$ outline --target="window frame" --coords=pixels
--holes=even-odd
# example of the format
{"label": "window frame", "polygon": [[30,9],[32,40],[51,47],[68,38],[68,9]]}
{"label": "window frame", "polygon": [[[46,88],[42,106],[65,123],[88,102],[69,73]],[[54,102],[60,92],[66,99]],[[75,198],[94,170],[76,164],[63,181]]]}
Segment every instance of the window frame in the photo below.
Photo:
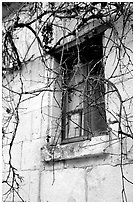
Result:
{"label": "window frame", "polygon": [[[71,112],[75,112],[77,113],[79,111],[84,112],[84,122],[81,117],[81,119],[83,123],[81,129],[80,127],[80,132],[84,131],[83,132],[83,134],[79,136],[75,137],[68,138],[67,135],[66,129],[66,125],[67,125],[65,121],[66,121],[67,114],[66,109],[68,102],[68,98],[67,100],[68,94],[68,90],[66,90],[66,92],[62,98],[63,98],[62,103],[62,140],[61,144],[65,144],[75,142],[86,140],[91,140],[92,135],[93,136],[97,136],[102,134],[106,134],[107,130],[107,125],[105,129],[105,131],[101,131],[97,133],[91,131],[91,133],[85,125],[85,122],[87,119],[90,124],[91,118],[90,120],[92,113],[87,112],[90,111],[92,111],[90,110],[98,104],[93,103],[89,108],[86,108],[87,103],[88,105],[88,100],[86,97],[86,101],[83,101],[83,109],[77,109],[73,111],[69,111]],[[87,80],[86,85],[86,89],[84,93],[91,92],[93,92],[93,89],[90,90],[88,87],[88,83],[89,83]],[[102,98],[104,99],[99,102],[98,103],[101,108],[101,104],[103,104],[104,108],[102,109],[105,110],[105,98]],[[88,75],[88,71],[89,67],[87,67],[86,77]],[[96,76],[94,76],[94,81],[96,77],[97,78],[98,75]],[[104,88],[104,93],[105,91],[105,86]],[[105,116],[105,121],[106,119],[106,114]],[[82,65],[83,67],[86,65]],[[85,111],[86,109],[87,111],[86,113]],[[104,86],[104,84],[101,85]],[[86,66],[88,66],[87,64]],[[95,94],[94,95],[95,97]],[[105,122],[106,124],[106,121]]]}

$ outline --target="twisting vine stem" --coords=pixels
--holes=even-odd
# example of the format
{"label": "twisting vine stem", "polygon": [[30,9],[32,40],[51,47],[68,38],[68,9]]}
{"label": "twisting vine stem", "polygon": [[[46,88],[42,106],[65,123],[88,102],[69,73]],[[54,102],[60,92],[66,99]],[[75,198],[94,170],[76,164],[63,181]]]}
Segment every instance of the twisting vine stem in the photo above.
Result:
{"label": "twisting vine stem", "polygon": [[[104,46],[103,58],[94,64],[90,72],[84,81],[86,87],[89,80],[90,80],[92,71],[102,63],[102,60],[106,64],[109,57],[114,53],[114,68],[108,78],[103,78],[103,73],[96,78],[94,75],[94,80],[98,83],[104,83],[110,88],[100,95],[107,95],[110,101],[114,92],[119,100],[120,104],[119,106],[112,98],[112,101],[118,109],[118,112],[107,110],[105,111],[116,121],[109,121],[107,125],[118,123],[118,129],[114,131],[120,143],[120,164],[122,183],[122,201],[128,201],[125,184],[125,181],[131,184],[133,183],[124,175],[124,164],[123,160],[125,156],[124,150],[124,144],[125,138],[129,139],[133,139],[131,114],[128,113],[126,105],[132,106],[132,96],[128,95],[124,82],[124,77],[127,77],[127,81],[133,78],[132,69],[132,49],[125,44],[126,40],[130,38],[130,34],[133,28],[133,18],[132,3],[124,2],[69,2],[47,3],[37,2],[31,3],[29,2],[23,6],[15,13],[12,21],[8,20],[8,18],[3,20],[3,40],[2,51],[3,97],[3,118],[2,137],[3,147],[9,147],[8,152],[9,157],[7,165],[8,167],[6,178],[2,182],[7,185],[9,189],[3,194],[5,202],[12,195],[12,201],[16,201],[16,194],[21,201],[24,201],[20,193],[21,182],[23,182],[23,178],[19,174],[17,169],[13,164],[13,148],[17,134],[20,117],[21,104],[38,96],[41,94],[41,110],[42,120],[46,115],[50,124],[50,119],[55,119],[57,126],[53,135],[47,129],[46,134],[47,145],[48,145],[50,149],[49,143],[52,138],[56,146],[61,136],[59,132],[62,115],[61,113],[59,117],[51,115],[50,111],[47,113],[43,113],[43,103],[46,93],[52,94],[53,99],[57,106],[62,112],[61,103],[56,96],[62,93],[67,94],[69,88],[65,82],[65,78],[64,73],[68,71],[66,65],[62,67],[71,58],[73,53],[67,54],[67,58],[64,56],[65,50],[68,52],[71,47],[61,43],[66,42],[71,38],[75,39],[75,44],[77,52],[76,59],[77,63],[81,63],[81,55],[82,49],[80,45],[80,33],[91,25],[93,26],[95,22],[99,25],[104,25],[111,30],[109,36],[104,36],[106,40],[106,44]],[[25,87],[25,78],[22,73],[23,68],[28,66],[26,64],[33,63],[36,59],[41,59],[43,67],[47,74],[43,76],[40,76],[41,81],[45,81],[47,77],[47,83],[43,83],[43,86],[32,89],[30,86],[27,90]],[[27,48],[25,53],[22,52],[25,51],[16,44],[19,37],[19,33],[25,32],[25,27],[27,30],[26,34],[33,33],[34,39],[30,44],[26,39]],[[54,51],[62,45],[63,47],[59,59],[59,65],[56,69],[51,67],[48,64],[49,55],[53,56],[59,54]],[[73,95],[76,89],[82,98],[84,91],[78,91],[77,84],[70,90]],[[121,84],[124,93],[126,97],[122,97],[122,94],[115,83],[116,81]],[[31,56],[29,56],[30,50],[34,44],[35,40],[37,44],[37,48]],[[120,33],[116,25],[120,19],[122,23],[122,29]],[[20,86],[17,91],[14,85],[16,78],[18,78]],[[98,31],[95,28],[91,31],[91,35],[96,36]],[[87,31],[87,36],[85,36],[85,41],[89,40],[89,36]],[[55,153],[55,146],[53,146],[53,157]],[[35,84],[40,82],[34,82],[33,78],[32,80]],[[60,96],[62,101],[64,96]],[[13,124],[13,129],[9,127]],[[34,56],[38,53],[38,57]],[[76,71],[74,75],[78,72]],[[48,106],[50,105],[48,101]]]}

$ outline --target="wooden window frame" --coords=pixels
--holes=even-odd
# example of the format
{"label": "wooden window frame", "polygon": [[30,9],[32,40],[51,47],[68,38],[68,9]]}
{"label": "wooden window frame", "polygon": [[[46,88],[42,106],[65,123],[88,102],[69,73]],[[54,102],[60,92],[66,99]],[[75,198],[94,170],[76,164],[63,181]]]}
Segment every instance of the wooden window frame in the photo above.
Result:
{"label": "wooden window frame", "polygon": [[[86,98],[86,101],[83,101],[83,110],[81,109],[76,109],[73,111],[71,111],[69,112],[76,113],[79,111],[81,112],[81,123],[82,127],[80,128],[80,132],[80,136],[68,138],[67,136],[66,127],[66,119],[68,113],[66,111],[66,107],[68,103],[68,98],[67,100],[68,94],[68,90],[66,94],[64,93],[62,104],[63,109],[62,114],[62,140],[61,144],[71,143],[74,142],[81,141],[89,139],[90,140],[92,136],[97,136],[103,134],[107,134],[107,126],[104,131],[100,131],[96,132],[97,131],[92,132],[92,130],[88,130],[88,128],[93,128],[91,124],[90,124],[92,120],[91,117],[92,116],[91,109],[92,109],[98,105],[92,102],[92,106],[91,104],[90,107],[86,107],[88,104],[88,98]],[[98,101],[99,107],[97,109],[101,108],[101,104],[103,107],[103,111],[105,111],[105,104],[104,95],[102,99],[99,103]],[[90,90],[88,87],[88,80],[86,83],[86,88],[87,86],[85,93],[93,91],[93,89]],[[85,121],[87,120],[90,127],[86,127]],[[98,76],[89,76],[91,77],[95,80]],[[82,111],[84,114],[84,121],[82,121]],[[88,73],[88,67],[87,69],[87,75]],[[104,85],[105,84],[102,84],[102,88]],[[106,121],[106,117],[105,115],[105,119]],[[83,131],[83,134],[81,134],[82,133]]]}

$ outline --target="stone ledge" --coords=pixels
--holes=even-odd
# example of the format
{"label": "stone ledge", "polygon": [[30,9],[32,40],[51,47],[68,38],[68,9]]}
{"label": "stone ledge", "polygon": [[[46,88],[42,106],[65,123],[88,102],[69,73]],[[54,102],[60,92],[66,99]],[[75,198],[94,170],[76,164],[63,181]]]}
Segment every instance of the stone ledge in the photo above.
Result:
{"label": "stone ledge", "polygon": [[104,135],[100,136],[94,137],[90,140],[87,140],[79,142],[71,143],[62,145],[58,144],[59,145],[53,146],[49,145],[45,146],[41,149],[41,153],[42,161],[48,162],[53,160],[54,161],[58,161],[62,160],[73,159],[77,158],[94,156],[101,154],[107,153],[107,151],[109,144],[109,135]]}

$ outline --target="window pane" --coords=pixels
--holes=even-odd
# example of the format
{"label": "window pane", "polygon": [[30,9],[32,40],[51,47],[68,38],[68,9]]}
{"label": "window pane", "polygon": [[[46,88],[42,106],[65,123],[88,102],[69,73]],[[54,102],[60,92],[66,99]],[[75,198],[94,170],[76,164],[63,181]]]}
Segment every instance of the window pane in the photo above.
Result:
{"label": "window pane", "polygon": [[107,126],[106,121],[105,106],[105,104],[103,103],[101,103],[97,105],[91,107],[91,128],[93,133],[95,132],[99,132],[106,131]]}
{"label": "window pane", "polygon": [[82,122],[81,116],[82,118],[81,113],[82,112],[78,112],[73,114],[71,113],[67,118],[67,138],[77,137],[81,135],[81,124],[82,126],[81,122],[82,124],[81,120]]}
{"label": "window pane", "polygon": [[85,95],[85,125],[84,123],[85,129],[85,135],[87,135],[89,136],[93,134],[102,132],[107,130],[106,118],[105,107],[104,95],[105,91],[104,83],[100,80],[100,76],[90,76],[87,83],[87,89]]}
{"label": "window pane", "polygon": [[67,110],[68,112],[72,110],[82,109],[83,108],[84,88],[85,84],[84,83],[84,76],[82,66],[75,66],[72,71],[72,73],[70,70],[70,76],[68,78],[68,83],[67,81],[68,87],[68,101]]}

